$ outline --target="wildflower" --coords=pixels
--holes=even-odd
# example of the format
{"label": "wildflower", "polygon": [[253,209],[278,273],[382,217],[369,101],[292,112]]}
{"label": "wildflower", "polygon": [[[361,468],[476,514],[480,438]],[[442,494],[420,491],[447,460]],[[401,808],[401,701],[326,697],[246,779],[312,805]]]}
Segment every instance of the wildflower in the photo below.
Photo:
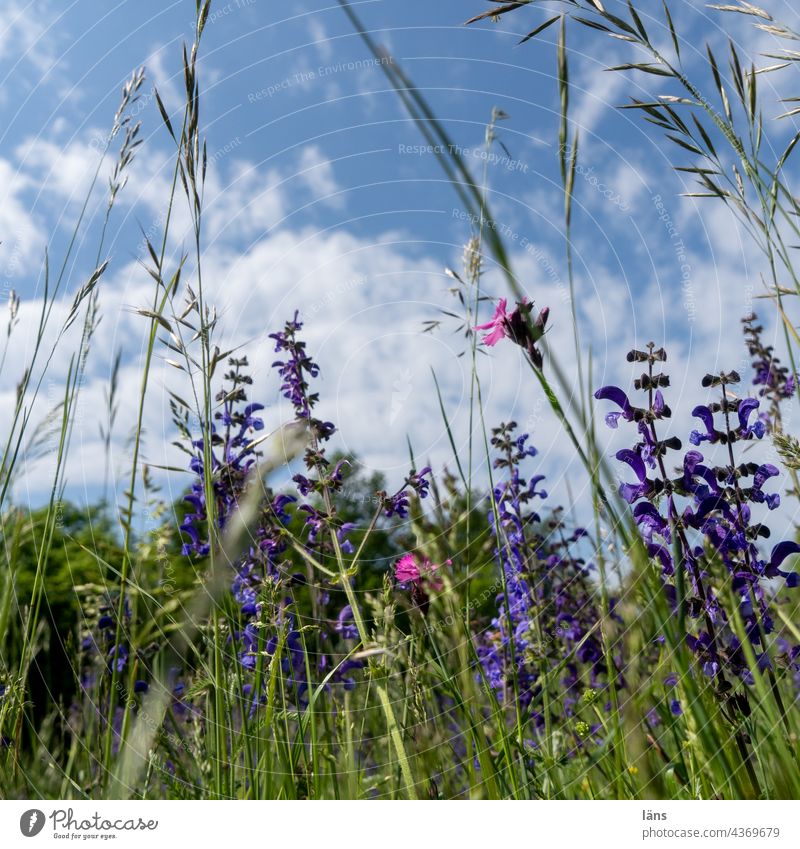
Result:
{"label": "wildflower", "polygon": [[342,685],[345,691],[351,691],[355,688],[356,682],[354,677],[350,673],[355,670],[364,668],[364,662],[360,660],[355,660],[351,658],[340,663],[335,672],[333,680]]}
{"label": "wildflower", "polygon": [[[250,471],[258,457],[258,452],[252,442],[251,434],[263,429],[263,420],[254,414],[264,408],[262,404],[248,403],[245,387],[253,381],[246,372],[248,362],[246,358],[229,358],[230,371],[224,376],[228,385],[216,396],[222,407],[215,413],[215,422],[211,427],[211,470],[213,477],[214,510],[218,529],[223,528],[229,516],[235,509]],[[189,493],[183,499],[191,507],[179,528],[186,538],[181,552],[185,555],[206,556],[210,550],[209,530],[203,527],[208,517],[205,482],[205,442],[201,439],[192,441],[190,468],[196,476]],[[247,405],[240,411],[240,404]]]}
{"label": "wildflower", "polygon": [[115,645],[111,647],[108,653],[109,661],[109,665],[118,672],[122,672],[127,663],[128,657],[128,651],[126,647],[122,645],[117,646]]}
{"label": "wildflower", "polygon": [[[707,581],[715,562],[708,554],[713,552],[729,572],[746,633],[759,663],[769,662],[763,641],[775,628],[761,579],[781,577],[788,588],[799,584],[800,575],[781,569],[784,559],[800,550],[795,542],[778,543],[766,560],[756,544],[758,539],[769,536],[769,529],[752,521],[751,503],[764,504],[770,509],[778,508],[780,497],[763,489],[779,472],[772,464],[736,463],[734,445],[764,437],[765,427],[758,415],[759,399],[737,398],[731,390],[741,379],[736,372],[705,375],[702,386],[721,390],[719,398],[694,407],[692,414],[702,422],[702,428],[691,432],[690,443],[724,446],[727,461],[717,467],[705,462],[703,454],[693,449],[684,453],[676,478],[668,474],[665,458],[668,452],[682,449],[679,438],[660,439],[657,430],[667,408],[655,387],[668,385],[668,378],[653,371],[655,364],[666,361],[666,353],[650,344],[647,351],[632,351],[628,361],[648,362],[648,372],[636,381],[636,388],[647,391],[647,404],[636,409],[618,387],[605,387],[594,394],[597,399],[614,401],[623,411],[617,416],[636,423],[640,439],[629,449],[620,450],[616,457],[632,469],[638,481],[621,485],[620,494],[628,501],[650,556],[660,563],[665,593],[673,607],[677,607],[674,552],[681,558],[688,578],[683,601],[689,620],[700,620],[685,637],[705,675],[715,680],[718,697],[742,710],[747,698],[731,693],[730,674],[748,684],[751,680],[745,653],[731,626],[731,615]],[[673,699],[670,710],[677,716],[680,704]],[[674,687],[675,677],[670,674],[666,683]],[[655,471],[648,477],[647,466]]]}
{"label": "wildflower", "polygon": [[[440,567],[438,564],[434,564],[426,558],[420,566],[414,554],[408,553],[400,558],[395,565],[395,578],[399,584],[419,584],[423,577],[432,589],[439,590],[442,586],[441,581],[436,574]],[[447,559],[443,565],[452,566],[452,561]]]}
{"label": "wildflower", "polygon": [[[586,536],[585,528],[576,528],[572,534],[565,532],[558,508],[546,524],[532,507],[536,498],[546,498],[546,493],[539,485],[543,478],[538,474],[530,482],[523,477],[521,464],[537,453],[525,434],[515,435],[516,423],[511,422],[492,429],[492,445],[499,453],[493,464],[496,469],[503,469],[508,477],[494,488],[489,520],[496,541],[495,556],[503,571],[503,589],[496,598],[497,614],[478,644],[477,652],[481,665],[480,675],[495,692],[501,704],[512,697],[527,709],[540,689],[540,669],[543,661],[561,670],[559,698],[571,714],[584,692],[599,692],[608,685],[602,678],[606,671],[603,651],[593,633],[598,615],[588,577],[590,568],[570,549]],[[544,729],[544,716],[535,710],[532,718],[538,730]],[[542,639],[533,631],[534,616],[546,637]]]}
{"label": "wildflower", "polygon": [[395,578],[400,583],[416,582],[419,581],[421,574],[415,558],[412,554],[404,554],[397,562],[395,566]]}
{"label": "wildflower", "polygon": [[578,721],[575,725],[575,730],[579,737],[584,738],[589,735],[591,730],[589,725],[584,721]]}
{"label": "wildflower", "polygon": [[622,409],[618,412],[611,412],[606,414],[605,421],[610,428],[616,429],[620,418],[624,418],[627,421],[633,421],[633,409],[625,392],[620,388],[613,386],[607,386],[595,391],[595,398],[598,400],[610,400]]}
{"label": "wildflower", "polygon": [[353,611],[349,604],[343,607],[338,616],[336,621],[335,630],[340,634],[343,639],[350,640],[358,639],[358,631],[353,618]]}
{"label": "wildflower", "polygon": [[415,493],[421,499],[426,498],[429,492],[430,482],[427,478],[431,472],[431,467],[425,467],[418,472],[412,468],[401,489],[392,495],[388,495],[384,492],[378,493],[386,517],[390,518],[396,515],[401,518],[407,518],[410,505],[411,492]]}
{"label": "wildflower", "polygon": [[343,552],[349,554],[354,553],[355,549],[348,536],[351,531],[355,530],[356,526],[352,523],[346,521],[337,531],[337,539]]}
{"label": "wildflower", "polygon": [[489,322],[474,327],[473,329],[479,331],[487,331],[482,338],[483,343],[489,346],[494,346],[502,339],[508,335],[507,329],[511,315],[507,313],[507,300],[503,298],[499,300],[494,314]]}
{"label": "wildflower", "polygon": [[699,446],[703,441],[707,441],[713,444],[719,440],[720,434],[715,430],[714,423],[713,414],[709,407],[702,405],[698,405],[692,411],[692,416],[700,419],[705,427],[705,432],[697,430],[693,430],[690,436],[690,442],[694,445]]}
{"label": "wildflower", "polygon": [[309,385],[305,377],[316,378],[319,374],[320,368],[307,353],[305,343],[297,338],[297,334],[304,326],[299,320],[299,312],[295,311],[294,318],[286,323],[283,331],[268,335],[276,342],[275,353],[285,353],[289,356],[284,360],[277,360],[272,364],[282,378],[281,391],[285,398],[290,401],[295,410],[297,418],[307,420],[319,439],[328,440],[336,430],[333,424],[312,418],[311,412],[318,400],[317,393],[309,393]]}
{"label": "wildflower", "polygon": [[769,411],[761,413],[760,420],[768,431],[782,430],[781,402],[793,395],[796,387],[796,378],[787,367],[780,364],[780,359],[774,355],[773,346],[764,344],[761,337],[763,326],[755,324],[757,318],[754,313],[742,319],[744,334],[748,350],[752,358],[752,366],[754,374],[752,381],[753,385],[759,387],[759,397],[769,400]]}
{"label": "wildflower", "polygon": [[475,331],[487,331],[482,338],[483,343],[490,347],[495,345],[504,338],[508,338],[525,349],[531,361],[540,370],[543,364],[541,352],[536,348],[536,344],[544,334],[545,328],[549,315],[549,308],[542,309],[533,323],[529,317],[534,305],[525,299],[517,303],[515,308],[510,314],[507,310],[507,300],[501,298],[490,321],[474,327]]}
{"label": "wildflower", "polygon": [[[395,565],[395,578],[400,586],[409,589],[412,602],[423,614],[427,614],[430,602],[428,591],[439,591],[443,588],[443,584],[437,573],[440,567],[426,558],[420,563],[413,554],[408,553],[400,558]],[[451,566],[452,562],[448,559],[444,565]]]}

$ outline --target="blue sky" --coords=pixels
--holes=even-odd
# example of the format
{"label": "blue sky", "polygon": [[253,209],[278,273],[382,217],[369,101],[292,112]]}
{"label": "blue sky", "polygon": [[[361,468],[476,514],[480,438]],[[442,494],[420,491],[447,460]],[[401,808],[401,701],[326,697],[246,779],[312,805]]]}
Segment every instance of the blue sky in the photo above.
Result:
{"label": "blue sky", "polygon": [[[201,49],[202,124],[210,159],[206,195],[205,281],[221,316],[221,340],[247,352],[270,425],[288,415],[278,399],[268,335],[298,308],[305,318],[308,341],[322,366],[322,412],[341,427],[337,445],[399,482],[407,464],[407,435],[419,455],[439,467],[451,457],[429,371],[436,368],[460,446],[467,439],[468,365],[462,340],[447,322],[436,334],[422,334],[422,323],[456,307],[445,268],[458,268],[470,228],[455,194],[380,70],[335,2],[269,3],[265,0],[214,2]],[[151,298],[142,232],[159,239],[171,171],[170,144],[151,95],[155,84],[170,111],[181,108],[181,43],[192,38],[194,2],[12,2],[0,24],[0,269],[4,297],[12,287],[22,295],[22,316],[0,383],[6,411],[27,357],[40,292],[43,251],[61,257],[126,77],[141,64],[148,74],[136,112],[144,139],[115,212],[105,251],[112,260],[99,298],[103,317],[92,352],[68,474],[69,493],[77,498],[96,498],[103,478],[97,418],[115,349],[123,348],[122,396],[112,464],[116,476],[125,473],[146,322],[134,312]],[[658,78],[606,73],[603,68],[632,58],[627,45],[569,26],[573,127],[580,130],[581,152],[575,204],[576,306],[584,348],[592,347],[597,383],[632,380],[624,352],[651,339],[670,347],[676,429],[687,428],[690,408],[703,399],[698,378],[708,370],[747,366],[737,321],[763,291],[764,260],[721,206],[679,198],[686,185],[670,168],[690,161],[633,113],[614,109],[633,95],[645,100],[666,90]],[[508,114],[498,131],[511,159],[487,166],[489,202],[507,234],[519,281],[538,306],[551,306],[550,346],[574,378],[573,331],[568,300],[556,148],[558,105],[553,28],[518,48],[518,37],[546,19],[546,9],[522,9],[494,25],[461,26],[465,18],[486,8],[483,3],[370,0],[353,4],[367,27],[425,93],[478,180],[485,126],[495,106]],[[489,424],[513,417],[533,432],[541,468],[561,497],[581,500],[582,479],[569,447],[513,346],[501,346],[480,362]],[[722,52],[728,35],[752,58],[776,45],[742,16],[723,16],[691,2],[672,3],[688,69],[708,82],[700,50],[705,39]],[[157,465],[174,462],[166,391],[181,392],[181,376],[159,355],[146,413],[145,459]],[[106,188],[99,185],[68,276],[64,307],[92,267]],[[40,501],[51,466],[29,459],[14,492],[19,500]],[[186,245],[188,216],[179,209],[169,247],[173,263]],[[643,17],[666,45],[660,1],[642,0]],[[764,76],[765,104],[792,89],[792,77]],[[66,372],[67,357],[58,357],[48,387],[53,403]],[[484,285],[489,295],[505,296],[504,283],[488,263]],[[780,147],[797,128],[771,119],[770,138]],[[774,2],[769,9],[791,23],[796,16],[787,2]],[[176,493],[187,481],[174,475],[163,480]],[[762,309],[770,332],[782,348],[769,309]]]}

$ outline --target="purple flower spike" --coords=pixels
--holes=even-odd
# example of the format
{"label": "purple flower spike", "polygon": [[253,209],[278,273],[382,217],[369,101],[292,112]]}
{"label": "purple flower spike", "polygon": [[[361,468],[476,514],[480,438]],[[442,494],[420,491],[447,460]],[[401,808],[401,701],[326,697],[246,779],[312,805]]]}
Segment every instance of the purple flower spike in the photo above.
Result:
{"label": "purple flower spike", "polygon": [[782,425],[781,403],[795,393],[796,379],[786,366],[781,365],[779,358],[775,356],[772,346],[764,343],[761,336],[764,327],[756,324],[758,318],[753,314],[743,318],[745,340],[752,359],[753,377],[752,382],[754,386],[759,387],[758,396],[769,400],[769,410],[759,414],[759,420],[766,430],[780,430]]}
{"label": "purple flower spike", "polygon": [[[701,452],[689,449],[678,464],[669,464],[663,459],[667,451],[681,450],[679,437],[662,433],[661,419],[670,417],[659,387],[669,386],[668,376],[655,370],[656,364],[666,361],[666,354],[651,343],[645,351],[633,350],[628,355],[628,362],[647,363],[647,371],[635,380],[635,389],[647,393],[648,403],[642,408],[632,408],[624,392],[616,387],[603,387],[595,397],[614,401],[624,412],[614,414],[614,426],[622,415],[637,422],[638,439],[632,447],[617,452],[616,458],[631,467],[638,482],[621,484],[620,493],[632,506],[632,514],[650,557],[660,563],[664,592],[673,612],[678,608],[678,593],[673,577],[677,561],[685,565],[683,608],[687,624],[686,640],[704,674],[713,680],[721,695],[737,684],[753,684],[741,640],[732,634],[726,600],[716,595],[720,569],[724,569],[740,599],[739,612],[744,624],[744,633],[758,658],[765,658],[765,636],[775,632],[769,596],[762,579],[781,577],[789,588],[800,586],[800,573],[784,571],[780,566],[788,556],[800,554],[800,542],[779,542],[766,562],[757,543],[770,535],[770,528],[753,521],[751,503],[764,503],[771,511],[780,505],[780,495],[763,491],[766,484],[780,473],[776,465],[737,461],[733,444],[765,435],[764,415],[758,415],[759,399],[734,400],[729,388],[742,380],[736,371],[708,374],[701,380],[704,388],[718,388],[719,398],[695,407],[692,413],[703,425],[690,434],[693,445],[723,443],[727,449],[721,465],[707,465]],[[763,383],[773,379],[777,388],[788,375],[764,368]],[[676,700],[669,703],[672,714],[679,716],[683,707]],[[705,621],[707,630],[697,632],[696,621]],[[739,691],[736,697],[746,704],[748,698]],[[676,467],[677,477],[669,474]]]}

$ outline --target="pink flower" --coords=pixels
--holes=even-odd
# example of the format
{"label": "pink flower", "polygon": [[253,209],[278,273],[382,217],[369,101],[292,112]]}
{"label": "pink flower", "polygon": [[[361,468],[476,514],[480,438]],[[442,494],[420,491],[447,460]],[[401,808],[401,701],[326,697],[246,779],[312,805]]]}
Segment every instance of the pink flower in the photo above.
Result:
{"label": "pink flower", "polygon": [[[438,564],[433,564],[429,561],[426,561],[423,567],[423,571],[427,574],[427,584],[428,588],[434,591],[441,591],[444,586],[442,579],[434,573],[440,568]],[[444,565],[451,565],[451,561],[449,559]]]}
{"label": "pink flower", "polygon": [[395,578],[400,583],[404,583],[411,582],[415,583],[419,581],[421,576],[420,571],[413,554],[408,553],[402,556],[397,562],[395,566]]}
{"label": "pink flower", "polygon": [[[402,556],[395,565],[395,577],[399,584],[406,583],[419,584],[423,576],[427,579],[431,589],[440,590],[443,585],[441,581],[435,574],[440,566],[426,559],[420,567],[414,554],[409,553]],[[448,559],[444,565],[452,566],[452,561]]]}
{"label": "pink flower", "polygon": [[506,312],[507,300],[503,298],[499,301],[492,319],[488,322],[477,326],[472,329],[477,330],[484,330],[488,331],[483,337],[482,341],[488,346],[495,346],[500,340],[509,335],[509,327],[508,322],[511,316]]}

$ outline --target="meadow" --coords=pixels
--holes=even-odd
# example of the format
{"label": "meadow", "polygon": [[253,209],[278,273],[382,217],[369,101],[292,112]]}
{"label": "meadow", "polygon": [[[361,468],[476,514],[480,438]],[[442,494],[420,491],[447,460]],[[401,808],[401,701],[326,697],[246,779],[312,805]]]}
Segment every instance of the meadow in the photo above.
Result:
{"label": "meadow", "polygon": [[[675,167],[696,185],[692,197],[731,210],[761,253],[761,298],[736,328],[742,356],[721,370],[693,361],[694,385],[671,387],[671,353],[660,339],[630,341],[627,385],[603,384],[575,320],[575,297],[544,304],[515,274],[507,230],[490,210],[489,163],[514,163],[501,139],[505,115],[499,108],[486,120],[482,181],[475,182],[467,157],[402,64],[389,56],[349,2],[339,2],[375,72],[384,74],[430,155],[436,157],[471,234],[458,269],[446,269],[453,295],[426,330],[461,334],[468,371],[469,442],[460,441],[434,372],[431,383],[452,457],[445,467],[430,467],[408,442],[406,475],[370,474],[336,444],[337,424],[319,414],[326,364],[304,340],[315,318],[298,305],[270,329],[272,386],[292,415],[271,429],[246,346],[229,349],[217,340],[226,319],[207,295],[204,188],[215,163],[205,143],[203,37],[216,12],[210,0],[196,0],[192,42],[183,47],[183,109],[171,111],[153,88],[163,136],[171,141],[170,186],[158,232],[144,233],[149,302],[135,305],[145,341],[134,422],[125,422],[127,470],[94,504],[78,505],[64,497],[81,393],[90,358],[111,358],[105,408],[93,411],[108,453],[119,429],[120,357],[94,345],[110,263],[105,239],[129,174],[148,153],[136,114],[147,89],[145,68],[131,73],[101,152],[112,172],[107,186],[93,182],[63,254],[43,260],[41,309],[0,454],[0,797],[59,799],[793,799],[800,797],[800,535],[796,524],[800,446],[787,413],[800,393],[795,362],[800,343],[793,317],[800,284],[795,258],[800,202],[793,192],[793,156],[800,132],[776,152],[762,106],[764,78],[797,74],[799,34],[764,10],[741,0],[717,8],[721,17],[745,17],[778,44],[770,58],[709,52],[703,84],[688,76],[681,59],[686,43],[665,3],[555,2],[475,3],[469,27],[512,26],[531,10],[538,14],[517,50],[544,50],[543,37],[554,37],[552,81],[560,107],[555,144],[565,250],[560,267],[573,293],[573,199],[589,179],[571,106],[569,39],[576,27],[630,49],[630,61],[608,71],[653,80],[653,97],[623,107],[672,145]],[[513,420],[487,421],[480,361],[507,348],[526,366],[526,397],[546,405],[582,471],[582,504],[560,504],[548,491],[552,471],[537,453],[537,432]],[[181,465],[156,471],[143,458],[146,404],[156,361],[171,364],[169,437]],[[29,505],[13,496],[35,453],[46,453],[52,474],[45,502]],[[73,252],[78,236],[97,245],[95,269],[76,285]],[[188,217],[192,237],[177,264],[167,249],[176,216]],[[26,302],[11,291],[2,370]],[[48,378],[54,361],[70,363],[54,404]],[[550,342],[552,323],[575,328],[573,347]],[[178,475],[180,497],[167,498],[155,472]],[[483,287],[488,266],[504,280],[501,297]],[[608,431],[625,444],[609,453]],[[782,105],[790,119],[800,96]]]}

